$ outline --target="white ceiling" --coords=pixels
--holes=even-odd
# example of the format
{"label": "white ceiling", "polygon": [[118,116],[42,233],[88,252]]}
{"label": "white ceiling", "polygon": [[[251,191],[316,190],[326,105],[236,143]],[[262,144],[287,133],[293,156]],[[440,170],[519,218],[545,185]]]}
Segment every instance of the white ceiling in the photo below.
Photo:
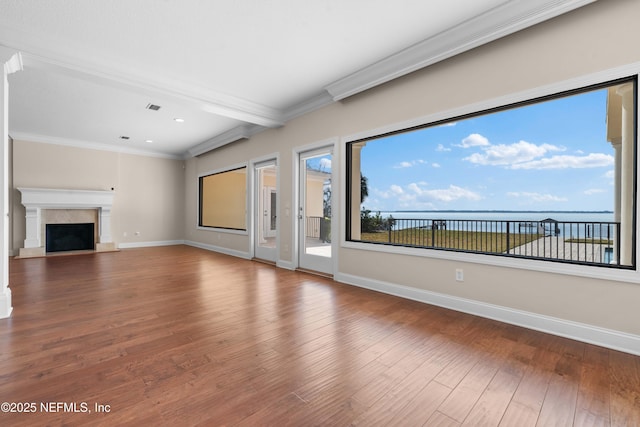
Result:
{"label": "white ceiling", "polygon": [[[297,0],[0,0],[0,45],[20,51],[24,70],[10,75],[9,133],[14,138],[173,157],[188,157],[256,133],[266,128],[282,126],[287,120],[493,40],[595,1],[591,0],[354,0],[301,1]],[[149,102],[163,107],[158,112],[144,109]],[[184,118],[184,124],[173,121],[175,117]]]}

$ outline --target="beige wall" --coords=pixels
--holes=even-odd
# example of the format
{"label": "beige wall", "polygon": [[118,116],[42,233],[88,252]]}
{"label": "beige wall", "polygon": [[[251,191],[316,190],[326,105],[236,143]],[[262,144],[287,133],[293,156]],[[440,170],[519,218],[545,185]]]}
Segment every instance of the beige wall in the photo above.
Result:
{"label": "beige wall", "polygon": [[[249,253],[250,236],[228,235],[196,230],[195,226],[197,199],[197,174],[211,169],[222,168],[272,153],[279,153],[280,190],[282,211],[279,227],[281,245],[279,260],[293,262],[292,246],[293,216],[293,158],[295,148],[330,138],[346,136],[441,112],[640,61],[640,51],[637,47],[640,31],[635,21],[640,14],[640,2],[635,0],[601,1],[492,43],[296,119],[281,128],[262,132],[249,140],[223,147],[187,162],[187,179],[186,234],[188,239]],[[637,305],[640,300],[640,285],[528,270],[344,248],[340,247],[337,253],[339,272],[367,279],[382,281],[620,331],[640,335],[640,324]],[[455,282],[455,268],[465,268],[465,283]],[[339,165],[344,148],[342,144],[334,157],[334,164]],[[339,211],[339,199],[333,206],[335,212]]]}
{"label": "beige wall", "polygon": [[307,217],[324,217],[324,204],[323,200],[324,196],[324,177],[313,177],[311,178],[308,176],[306,187],[306,204],[305,208]]}
{"label": "beige wall", "polygon": [[23,246],[25,235],[24,208],[20,202],[20,193],[16,188],[23,187],[104,190],[114,189],[115,193],[112,215],[112,237],[117,244],[182,240],[184,235],[184,213],[181,207],[184,203],[184,161],[142,156],[17,140],[13,144],[12,168],[13,172],[12,209],[12,220],[13,244],[11,249],[14,253]]}

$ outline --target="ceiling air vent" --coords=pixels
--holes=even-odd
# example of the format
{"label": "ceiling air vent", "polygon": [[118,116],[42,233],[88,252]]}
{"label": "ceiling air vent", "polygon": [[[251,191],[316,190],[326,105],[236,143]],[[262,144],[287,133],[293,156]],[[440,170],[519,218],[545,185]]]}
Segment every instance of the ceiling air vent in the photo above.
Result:
{"label": "ceiling air vent", "polygon": [[125,135],[121,136],[120,135],[120,139],[124,140],[128,140],[131,138],[128,136],[123,136]]}
{"label": "ceiling air vent", "polygon": [[146,109],[152,110],[155,111],[159,110],[161,107],[161,106],[149,103],[146,107]]}

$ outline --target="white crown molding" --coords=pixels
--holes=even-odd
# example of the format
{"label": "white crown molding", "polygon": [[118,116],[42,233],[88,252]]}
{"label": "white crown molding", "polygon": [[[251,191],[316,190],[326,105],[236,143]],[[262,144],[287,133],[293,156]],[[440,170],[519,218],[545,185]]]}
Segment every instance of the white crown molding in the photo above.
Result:
{"label": "white crown molding", "polygon": [[187,150],[190,157],[194,157],[228,144],[237,141],[244,139],[247,139],[251,136],[261,131],[263,128],[259,126],[242,125],[231,129],[197,145]]}
{"label": "white crown molding", "polygon": [[177,160],[183,160],[182,156],[178,155],[163,153],[155,151],[139,149],[135,148],[88,141],[62,138],[35,134],[16,132],[11,132],[10,137],[15,141],[20,141],[33,142],[57,145],[67,146],[79,148],[122,153],[136,155]]}
{"label": "white crown molding", "polygon": [[[16,54],[20,54],[17,50],[13,49],[3,46],[0,43],[0,64],[4,64],[5,68],[5,71],[10,74],[9,69],[6,64],[8,62],[12,61]],[[20,57],[20,65],[22,65],[22,60]]]}
{"label": "white crown molding", "polygon": [[418,70],[487,43],[594,2],[597,0],[512,0],[487,12],[425,40],[334,82],[325,87],[326,91],[337,101]]}
{"label": "white crown molding", "polygon": [[311,97],[302,102],[292,106],[285,111],[283,115],[285,123],[295,118],[309,113],[333,103],[334,101],[330,94],[324,90],[323,92],[313,97]]}

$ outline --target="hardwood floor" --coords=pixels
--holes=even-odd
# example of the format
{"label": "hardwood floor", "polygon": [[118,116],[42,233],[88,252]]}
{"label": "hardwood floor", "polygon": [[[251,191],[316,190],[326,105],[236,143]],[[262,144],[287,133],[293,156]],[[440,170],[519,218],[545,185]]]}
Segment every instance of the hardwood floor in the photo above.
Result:
{"label": "hardwood floor", "polygon": [[635,356],[341,284],[319,277],[184,246],[174,246],[75,256],[10,260],[10,279],[14,309],[12,318],[0,320],[0,401],[13,403],[9,409],[35,410],[31,413],[0,413],[0,426],[70,425],[339,426],[571,426],[640,426],[640,357]]}

